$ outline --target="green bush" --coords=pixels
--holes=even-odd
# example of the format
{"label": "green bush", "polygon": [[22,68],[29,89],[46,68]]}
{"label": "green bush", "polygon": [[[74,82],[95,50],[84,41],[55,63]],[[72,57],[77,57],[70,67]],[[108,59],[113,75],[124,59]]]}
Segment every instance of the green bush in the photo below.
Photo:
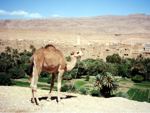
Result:
{"label": "green bush", "polygon": [[100,65],[101,61],[100,63],[98,60],[91,59],[88,59],[86,65],[85,63],[85,67],[87,70],[87,75],[96,75],[98,73]]}
{"label": "green bush", "polygon": [[43,77],[49,77],[51,75],[47,72],[41,72],[40,76]]}
{"label": "green bush", "polygon": [[75,88],[77,89],[81,89],[79,88],[86,84],[86,81],[78,80],[80,81],[76,81],[75,84]]}
{"label": "green bush", "polygon": [[110,72],[114,75],[118,75],[118,64],[108,63],[107,63],[100,59],[86,59],[82,61],[79,63],[79,66],[77,75],[81,74],[80,75],[80,76],[83,75],[88,75],[95,76],[100,73],[107,72],[105,71]]}
{"label": "green bush", "polygon": [[120,97],[129,98],[129,95],[127,93],[123,92],[118,92],[116,95],[116,97]]}
{"label": "green bush", "polygon": [[90,92],[90,95],[95,96],[100,96],[100,92],[99,89],[94,88],[94,90],[93,88]]}
{"label": "green bush", "polygon": [[114,55],[110,55],[106,57],[106,61],[112,63],[119,63],[117,64],[121,63],[121,56],[120,58],[119,54],[112,54]]}
{"label": "green bush", "polygon": [[75,68],[70,72],[72,78],[76,79],[77,77],[78,70],[79,69]]}
{"label": "green bush", "polygon": [[71,71],[67,72],[64,73],[63,79],[68,80],[70,80],[74,78],[75,79],[78,77],[77,72],[78,74],[78,69],[76,68],[72,69]]}
{"label": "green bush", "polygon": [[0,53],[0,68],[1,72],[4,72],[10,74],[8,75],[12,75],[10,77],[14,79],[19,78],[21,78],[25,76],[25,71],[26,71],[28,67],[27,63],[29,62],[29,57],[30,59],[31,54],[28,54],[31,52],[23,51],[25,52],[20,52],[16,49],[10,48],[11,47],[6,47],[6,50],[4,52]]}
{"label": "green bush", "polygon": [[11,76],[11,78],[16,79],[22,78],[25,77],[25,71],[21,68],[23,67],[14,67],[10,69],[8,70],[10,71],[8,71]]}
{"label": "green bush", "polygon": [[[91,95],[92,92],[91,92],[93,89],[93,85],[89,84],[86,84],[82,85],[82,86],[78,88],[79,93],[86,95]],[[94,92],[94,91],[93,90],[93,92]]]}
{"label": "green bush", "polygon": [[126,77],[130,77],[130,71],[132,66],[132,62],[131,59],[122,59],[122,61],[119,65],[118,63],[118,76]]}
{"label": "green bush", "polygon": [[141,75],[134,75],[136,76],[132,77],[132,81],[137,82],[142,82],[144,79],[145,78]]}
{"label": "green bush", "polygon": [[85,81],[89,81],[90,77],[89,75],[86,75]]}
{"label": "green bush", "polygon": [[63,76],[63,80],[71,80],[72,78],[72,76],[70,72],[65,72]]}
{"label": "green bush", "polygon": [[10,78],[11,78],[11,74],[10,76],[9,74],[4,72],[0,72],[0,85],[7,85],[8,86],[13,84]]}
{"label": "green bush", "polygon": [[81,87],[79,90],[81,94],[87,95],[85,94],[87,94],[87,90],[86,87]]}
{"label": "green bush", "polygon": [[150,98],[149,97],[150,93],[150,89],[140,89],[136,88],[132,88],[128,90],[127,94],[129,95],[129,99],[140,101],[141,101],[144,102],[142,101],[150,102]]}
{"label": "green bush", "polygon": [[61,88],[61,91],[64,92],[74,92],[75,90],[75,89],[74,85],[70,83],[68,83],[64,84]]}
{"label": "green bush", "polygon": [[112,73],[113,76],[117,76],[118,74],[118,70],[119,72],[118,65],[120,64],[110,63],[106,63],[107,67],[105,70],[105,72],[109,72]]}
{"label": "green bush", "polygon": [[95,76],[99,73],[100,73],[104,71],[108,68],[108,66],[103,60],[99,59],[86,59],[82,61],[79,63],[79,65],[78,74],[85,75],[90,75]]}

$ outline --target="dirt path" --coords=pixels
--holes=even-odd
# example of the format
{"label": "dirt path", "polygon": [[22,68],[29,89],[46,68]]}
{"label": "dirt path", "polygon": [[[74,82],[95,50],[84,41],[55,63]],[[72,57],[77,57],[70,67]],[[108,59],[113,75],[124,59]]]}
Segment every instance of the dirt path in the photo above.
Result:
{"label": "dirt path", "polygon": [[117,97],[106,99],[107,98],[102,98],[87,96],[77,94],[63,93],[64,94],[68,97],[67,98],[62,99],[60,103],[57,103],[55,99],[56,96],[56,92],[54,92],[53,100],[49,101],[46,101],[44,97],[48,94],[48,91],[38,90],[39,96],[39,97],[43,97],[40,102],[41,102],[41,105],[39,106],[33,105],[30,101],[30,99],[31,93],[29,88],[26,88],[13,86],[7,87],[9,86],[0,86],[0,113],[111,113],[149,113],[150,103],[133,101],[132,100],[128,100],[124,98]]}

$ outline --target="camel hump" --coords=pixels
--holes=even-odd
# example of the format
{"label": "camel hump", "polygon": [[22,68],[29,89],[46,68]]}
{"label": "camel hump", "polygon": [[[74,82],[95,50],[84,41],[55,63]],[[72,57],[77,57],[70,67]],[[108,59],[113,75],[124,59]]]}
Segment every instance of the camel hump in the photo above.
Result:
{"label": "camel hump", "polygon": [[54,48],[55,50],[55,46],[52,45],[52,44],[48,44],[44,47],[45,49],[50,48]]}

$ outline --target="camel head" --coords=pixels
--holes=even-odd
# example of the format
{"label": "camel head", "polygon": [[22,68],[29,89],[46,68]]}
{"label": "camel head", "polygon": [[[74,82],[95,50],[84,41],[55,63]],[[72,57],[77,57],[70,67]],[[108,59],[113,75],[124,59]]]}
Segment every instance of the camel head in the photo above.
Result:
{"label": "camel head", "polygon": [[79,51],[73,52],[71,53],[71,57],[73,57],[77,58],[77,59],[82,57],[83,56],[83,52],[81,50]]}
{"label": "camel head", "polygon": [[71,55],[71,61],[67,62],[67,70],[65,71],[69,71],[72,70],[75,66],[77,62],[78,61],[82,58],[80,57],[83,56],[83,52],[81,51],[75,51],[77,52],[72,52]]}

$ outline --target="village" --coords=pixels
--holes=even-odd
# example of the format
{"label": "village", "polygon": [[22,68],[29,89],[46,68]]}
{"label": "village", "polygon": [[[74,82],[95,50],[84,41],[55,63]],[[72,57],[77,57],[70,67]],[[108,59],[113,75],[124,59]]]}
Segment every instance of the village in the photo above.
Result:
{"label": "village", "polygon": [[82,42],[78,37],[74,44],[71,44],[63,42],[56,42],[48,40],[25,40],[21,39],[11,40],[0,40],[0,48],[1,52],[5,50],[6,47],[11,47],[20,51],[29,50],[31,45],[32,45],[36,48],[39,48],[44,46],[47,44],[52,44],[59,48],[67,55],[69,55],[69,51],[70,52],[74,50],[80,49],[84,52],[84,56],[83,59],[90,58],[92,58],[97,59],[97,58],[105,60],[105,58],[109,55],[115,54],[119,54],[122,58],[135,58],[139,55],[141,54],[144,58],[146,58],[150,57],[150,43],[131,43],[133,44],[118,42],[110,42],[102,43],[94,42],[90,42],[82,44]]}

